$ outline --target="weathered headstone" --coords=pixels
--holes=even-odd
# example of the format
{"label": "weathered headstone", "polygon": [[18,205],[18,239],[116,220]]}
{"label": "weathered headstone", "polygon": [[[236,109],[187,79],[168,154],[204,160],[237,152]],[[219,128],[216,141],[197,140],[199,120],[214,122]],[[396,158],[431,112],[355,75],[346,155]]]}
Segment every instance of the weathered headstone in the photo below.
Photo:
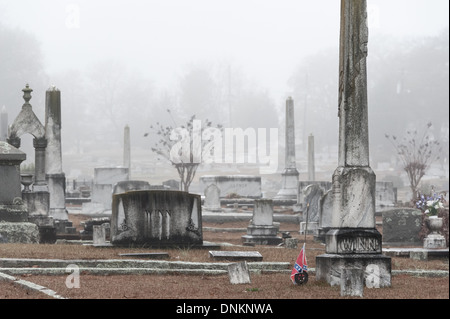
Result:
{"label": "weathered headstone", "polygon": [[341,0],[340,71],[338,112],[339,118],[339,147],[338,166],[333,175],[333,205],[332,226],[326,235],[326,254],[316,256],[316,279],[326,281],[332,285],[339,284],[343,269],[348,268],[376,269],[379,287],[386,287],[391,285],[391,259],[381,253],[381,234],[377,231],[375,221],[375,191],[376,177],[369,164],[368,112],[367,93],[367,72],[366,63],[368,38],[367,15],[367,0]]}
{"label": "weathered headstone", "polygon": [[91,202],[82,204],[82,210],[85,215],[107,212],[111,210],[113,190],[114,185],[119,182],[129,180],[129,169],[124,167],[100,167],[94,169],[94,184],[92,188],[91,198]]}
{"label": "weathered headstone", "polygon": [[300,233],[302,234],[307,233],[312,234],[316,232],[318,228],[320,211],[320,200],[323,195],[324,191],[318,184],[312,184],[307,186],[304,190],[304,203],[303,208],[302,221],[300,224]]}
{"label": "weathered headstone", "polygon": [[[111,241],[113,245],[145,244],[158,246],[171,245],[180,246],[199,245],[203,245],[202,226],[201,201],[200,195],[192,194],[180,191],[148,190],[142,191],[131,191],[113,195],[113,201],[111,223]],[[119,220],[119,208],[122,204],[125,219],[121,223]]]}
{"label": "weathered headstone", "polygon": [[422,213],[420,210],[411,208],[396,208],[388,210],[382,212],[383,238],[383,245],[394,246],[408,246],[423,245],[419,235],[422,225]]}
{"label": "weathered headstone", "polygon": [[304,191],[304,208],[302,218],[303,221],[314,222],[319,222],[319,208],[320,200],[324,193],[324,189],[317,184],[313,184],[306,187]]}
{"label": "weathered headstone", "polygon": [[298,239],[296,238],[285,238],[285,248],[292,249],[297,249],[298,247]]}
{"label": "weathered headstone", "polygon": [[102,245],[106,244],[106,236],[105,227],[102,226],[104,225],[93,225],[93,245]]}
{"label": "weathered headstone", "polygon": [[212,184],[206,188],[204,192],[205,196],[204,205],[204,209],[205,211],[216,212],[221,212],[222,210],[220,200],[220,190],[216,185]]}
{"label": "weathered headstone", "polygon": [[319,185],[325,192],[332,189],[332,183],[329,181],[299,181],[298,184],[297,203],[302,209],[303,210],[305,209],[304,205],[305,201],[305,188],[309,186],[310,185]]}
{"label": "weathered headstone", "polygon": [[326,234],[330,229],[332,225],[333,201],[332,194],[332,190],[328,190],[321,198],[319,202],[319,219],[318,228],[315,234],[314,239],[318,241],[325,242],[325,238]]}
{"label": "weathered headstone", "polygon": [[294,103],[293,98],[289,97],[286,102],[286,109],[285,146],[285,168],[282,174],[282,187],[274,198],[276,200],[286,200],[297,201],[297,186],[299,177],[299,173],[296,167],[295,140],[295,133],[294,110]]}
{"label": "weathered headstone", "polygon": [[379,207],[393,207],[397,201],[396,188],[394,188],[393,183],[393,182],[376,181],[376,206]]}
{"label": "weathered headstone", "polygon": [[254,209],[252,219],[249,226],[247,228],[247,234],[241,237],[244,243],[254,243],[260,245],[277,245],[282,242],[282,238],[277,236],[278,231],[278,227],[274,225],[273,220],[273,201],[269,199],[259,199],[254,201]]}
{"label": "weathered headstone", "polygon": [[246,284],[251,283],[250,274],[246,260],[242,262],[238,263],[233,263],[229,265],[228,266],[228,271],[229,279],[231,284]]}

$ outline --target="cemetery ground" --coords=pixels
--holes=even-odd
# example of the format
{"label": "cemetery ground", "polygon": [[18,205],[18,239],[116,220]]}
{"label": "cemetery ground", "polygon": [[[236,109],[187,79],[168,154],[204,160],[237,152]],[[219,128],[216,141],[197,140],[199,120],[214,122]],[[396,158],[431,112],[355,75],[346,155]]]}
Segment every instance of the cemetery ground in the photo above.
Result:
{"label": "cemetery ground", "polygon": [[[332,287],[324,282],[316,281],[312,271],[306,284],[298,286],[291,283],[290,274],[293,265],[305,240],[305,236],[298,233],[298,225],[285,223],[280,223],[280,231],[290,232],[291,236],[298,239],[298,249],[288,249],[283,247],[263,246],[242,246],[241,237],[245,232],[248,222],[204,223],[203,227],[207,229],[203,234],[204,241],[219,243],[227,243],[232,245],[222,246],[220,250],[231,251],[257,251],[261,253],[264,262],[290,262],[290,269],[274,272],[264,271],[251,273],[251,283],[231,285],[227,274],[212,275],[204,274],[193,275],[181,272],[160,274],[114,274],[100,275],[81,270],[79,288],[69,288],[65,285],[68,274],[60,275],[37,275],[30,273],[14,275],[17,279],[22,279],[52,290],[62,297],[72,299],[250,299],[341,299],[339,287]],[[190,249],[186,248],[156,249],[141,247],[118,247],[100,248],[86,245],[48,244],[1,244],[0,249],[1,258],[19,258],[76,260],[131,259],[118,254],[125,253],[167,252],[169,256],[168,261],[201,262],[228,262],[212,260],[209,256],[208,249]],[[449,283],[448,274],[443,276],[433,276],[415,273],[397,272],[408,270],[449,270],[448,258],[444,259],[414,260],[406,257],[392,257],[392,286],[388,288],[364,288],[364,299],[449,299]],[[0,299],[52,299],[52,297],[34,290],[26,289],[11,282],[0,280]],[[315,242],[312,235],[306,235],[306,250],[308,265],[310,269],[315,267],[315,256],[325,253],[325,245]],[[70,219],[80,230],[80,222],[88,217],[80,215],[70,215]],[[234,228],[242,230],[236,232],[220,231],[220,228]]]}

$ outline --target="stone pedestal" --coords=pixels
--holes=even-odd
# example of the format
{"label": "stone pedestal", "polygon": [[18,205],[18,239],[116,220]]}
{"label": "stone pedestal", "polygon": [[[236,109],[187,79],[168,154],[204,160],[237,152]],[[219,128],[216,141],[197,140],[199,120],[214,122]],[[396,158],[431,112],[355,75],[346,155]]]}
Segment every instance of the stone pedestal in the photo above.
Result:
{"label": "stone pedestal", "polygon": [[439,233],[443,226],[443,219],[436,216],[432,216],[430,217],[429,217],[425,220],[426,224],[431,231],[424,240],[424,248],[427,249],[433,249],[446,248],[446,242],[445,237],[440,234]]}
{"label": "stone pedestal", "polygon": [[437,249],[446,248],[446,242],[445,237],[439,234],[429,234],[424,240],[424,248],[427,249]]}
{"label": "stone pedestal", "polygon": [[282,187],[275,197],[276,200],[297,200],[297,186],[299,178],[299,173],[296,168],[286,168],[282,174]]}
{"label": "stone pedestal", "polygon": [[242,241],[245,243],[252,243],[260,245],[277,245],[282,242],[282,238],[277,236],[278,231],[278,227],[274,225],[273,220],[273,201],[268,199],[263,199],[259,200],[254,200],[254,210],[252,219],[250,224],[247,228],[247,235],[242,236]]}
{"label": "stone pedestal", "polygon": [[50,202],[50,193],[47,191],[31,191],[29,192],[22,192],[22,198],[27,206],[29,216],[38,215],[48,215],[49,208]]}

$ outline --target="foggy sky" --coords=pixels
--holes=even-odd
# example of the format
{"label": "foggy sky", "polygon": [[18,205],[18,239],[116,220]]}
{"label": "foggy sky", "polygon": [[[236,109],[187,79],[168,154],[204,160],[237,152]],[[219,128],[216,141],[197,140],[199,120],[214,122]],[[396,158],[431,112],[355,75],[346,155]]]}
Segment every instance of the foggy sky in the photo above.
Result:
{"label": "foggy sky", "polygon": [[[39,41],[45,58],[44,68],[50,75],[64,70],[69,69],[85,69],[97,61],[115,59],[146,74],[160,87],[168,87],[189,63],[225,61],[238,65],[261,86],[267,88],[276,101],[284,100],[289,89],[287,81],[302,58],[325,48],[338,47],[340,0],[305,1],[293,0],[230,0],[225,1],[211,0],[156,0],[146,1],[102,0],[88,1],[36,0],[0,0],[0,19],[4,25],[23,29],[35,35]],[[389,35],[401,37],[433,36],[448,26],[449,0],[368,0],[370,37]]]}

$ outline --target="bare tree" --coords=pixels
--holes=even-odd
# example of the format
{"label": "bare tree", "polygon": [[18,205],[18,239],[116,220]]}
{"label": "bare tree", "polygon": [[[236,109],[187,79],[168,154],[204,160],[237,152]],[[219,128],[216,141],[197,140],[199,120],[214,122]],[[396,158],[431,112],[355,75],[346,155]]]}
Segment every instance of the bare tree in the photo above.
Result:
{"label": "bare tree", "polygon": [[397,156],[401,160],[404,170],[407,174],[409,180],[413,198],[411,199],[415,201],[418,194],[419,183],[432,163],[436,160],[438,160],[442,149],[439,142],[431,137],[429,133],[432,123],[429,121],[422,136],[419,139],[417,130],[411,131],[407,131],[407,135],[400,141],[396,136],[385,134],[386,138],[391,142],[397,152]]}
{"label": "bare tree", "polygon": [[[175,121],[172,119],[176,127],[169,125],[166,126],[158,122],[154,128],[153,124],[150,128],[159,138],[152,149],[152,151],[169,161],[176,169],[180,178],[181,186],[181,190],[188,192],[191,184],[195,176],[197,168],[201,163],[201,155],[203,148],[208,141],[203,141],[201,138],[203,129],[212,128],[212,122],[208,120],[204,120],[204,126],[199,126],[195,124],[196,116],[192,115],[185,125],[180,126],[176,125]],[[217,125],[218,130],[222,128],[222,125]],[[146,132],[144,136],[150,135]],[[166,111],[171,114],[169,109]]]}

